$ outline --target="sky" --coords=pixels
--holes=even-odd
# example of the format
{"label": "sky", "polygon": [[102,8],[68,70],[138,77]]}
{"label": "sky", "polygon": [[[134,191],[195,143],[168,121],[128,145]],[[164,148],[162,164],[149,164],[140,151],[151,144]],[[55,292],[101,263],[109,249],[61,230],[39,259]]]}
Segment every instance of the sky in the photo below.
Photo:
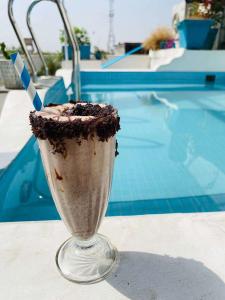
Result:
{"label": "sky", "polygon": [[[172,15],[172,9],[174,5],[180,2],[179,0],[114,0],[114,8],[115,12],[114,23],[114,30],[116,43],[127,41],[128,42],[142,42],[156,27],[166,25],[171,25]],[[65,0],[64,2],[67,9],[72,26],[81,26],[87,29],[91,40],[92,46],[97,46],[103,49],[107,49],[107,41],[109,26],[109,20],[108,16],[109,0]],[[59,30],[63,28],[62,22],[55,4],[47,1],[43,1],[34,8],[31,15],[31,22],[39,43],[43,51],[59,51],[61,47],[59,40]],[[9,21],[7,11],[7,0],[1,0],[0,9],[0,42],[5,42],[8,48],[19,45],[17,39]],[[14,0],[14,15],[23,37],[30,37],[26,24],[26,12],[32,0]]]}

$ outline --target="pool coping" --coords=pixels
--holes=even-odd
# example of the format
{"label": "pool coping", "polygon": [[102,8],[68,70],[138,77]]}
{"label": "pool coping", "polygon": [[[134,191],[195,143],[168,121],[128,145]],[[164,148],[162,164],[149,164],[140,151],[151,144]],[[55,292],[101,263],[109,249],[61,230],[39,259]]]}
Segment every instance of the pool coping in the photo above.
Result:
{"label": "pool coping", "polygon": [[122,300],[129,299],[146,299],[150,296],[154,299],[179,299],[181,294],[183,300],[206,298],[221,300],[225,299],[225,276],[224,259],[225,237],[225,212],[218,213],[162,215],[152,216],[119,217],[105,218],[99,232],[105,234],[120,251],[120,266],[108,279],[97,284],[86,286],[77,285],[67,281],[61,277],[56,268],[54,259],[56,251],[61,243],[70,236],[61,221],[6,223],[0,223],[1,235],[0,252],[1,250],[0,263],[4,270],[0,275],[1,284],[1,294],[3,299],[34,300],[64,299],[68,300],[76,298],[81,300],[90,299],[96,300],[101,299],[109,300],[114,299]]}

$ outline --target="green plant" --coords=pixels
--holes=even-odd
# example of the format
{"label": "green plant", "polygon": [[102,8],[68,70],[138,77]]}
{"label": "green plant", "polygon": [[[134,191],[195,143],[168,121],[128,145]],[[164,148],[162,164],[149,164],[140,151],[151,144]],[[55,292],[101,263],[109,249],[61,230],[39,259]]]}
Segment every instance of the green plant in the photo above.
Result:
{"label": "green plant", "polygon": [[224,16],[225,6],[225,0],[213,0],[211,4],[211,7],[209,16],[213,19],[216,21],[214,22],[221,24],[223,20]]}
{"label": "green plant", "polygon": [[3,55],[5,59],[9,60],[10,58],[8,51],[6,50],[6,46],[4,42],[3,42],[1,43],[0,44],[0,48]]}
{"label": "green plant", "polygon": [[188,1],[187,4],[188,18],[193,19],[205,19],[209,18],[209,14],[211,6],[207,1],[200,1],[196,0],[194,1]]}
{"label": "green plant", "polygon": [[[61,52],[56,52],[58,53],[45,53],[44,55],[49,72],[49,75],[53,75],[54,76],[56,72],[60,67],[61,69],[61,62],[63,58],[63,56]],[[38,73],[38,76],[43,75],[45,74],[45,70],[43,65],[41,69]]]}
{"label": "green plant", "polygon": [[7,48],[4,42],[0,43],[0,50],[2,53],[5,59],[8,60],[10,59],[10,54],[17,52],[21,53],[20,54],[22,53],[21,48],[17,48],[13,47],[12,49],[8,50],[7,49]]}
{"label": "green plant", "polygon": [[94,54],[97,59],[107,59],[108,52],[107,52],[103,50],[102,50],[96,46],[94,48]]}
{"label": "green plant", "polygon": [[61,29],[60,32],[59,39],[61,44],[68,44],[68,40],[64,30]]}
{"label": "green plant", "polygon": [[189,9],[189,17],[192,18],[198,17],[203,18],[210,18],[214,20],[216,24],[220,24],[223,20],[224,16],[225,4],[225,0],[186,0],[188,11]]}
{"label": "green plant", "polygon": [[90,44],[90,41],[87,30],[83,28],[75,27],[73,29],[77,39],[79,45],[83,45]]}
{"label": "green plant", "polygon": [[171,28],[165,27],[160,27],[156,29],[155,29],[145,41],[144,40],[143,46],[146,51],[153,50],[158,50],[162,47],[160,47],[161,42],[169,41],[173,41],[175,40],[175,36],[173,31]]}
{"label": "green plant", "polygon": [[[79,45],[85,45],[90,44],[90,39],[87,30],[83,28],[75,27],[74,26],[73,30],[76,37],[77,41]],[[64,44],[68,44],[68,40],[67,35],[66,35],[64,30],[60,30],[60,34],[59,38],[61,43]]]}

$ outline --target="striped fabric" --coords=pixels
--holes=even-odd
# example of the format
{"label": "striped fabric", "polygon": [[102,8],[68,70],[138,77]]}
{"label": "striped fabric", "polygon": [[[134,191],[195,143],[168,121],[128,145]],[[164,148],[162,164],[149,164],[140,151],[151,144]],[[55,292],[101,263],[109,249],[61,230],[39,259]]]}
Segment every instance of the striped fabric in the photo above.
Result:
{"label": "striped fabric", "polygon": [[14,53],[10,55],[11,59],[20,78],[22,82],[24,87],[27,91],[30,98],[36,110],[38,111],[42,110],[43,107],[42,102],[37,92],[31,79],[27,69],[19,53]]}

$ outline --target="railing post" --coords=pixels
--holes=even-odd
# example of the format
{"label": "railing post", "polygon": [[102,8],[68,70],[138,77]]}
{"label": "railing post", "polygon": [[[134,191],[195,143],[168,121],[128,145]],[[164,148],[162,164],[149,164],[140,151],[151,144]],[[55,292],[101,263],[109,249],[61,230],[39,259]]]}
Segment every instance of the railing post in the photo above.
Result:
{"label": "railing post", "polygon": [[[63,22],[65,30],[73,50],[72,68],[73,68],[71,81],[73,89],[74,90],[75,89],[76,96],[76,100],[80,100],[81,94],[81,90],[80,69],[80,53],[79,46],[74,33],[65,8],[62,0],[35,0],[30,6],[27,13],[27,23],[34,41],[37,48],[37,50],[40,56],[45,67],[46,69],[46,66],[44,58],[40,48],[37,42],[30,23],[30,14],[34,6],[40,2],[45,1],[50,1],[55,3],[56,4]],[[13,0],[8,0],[11,1],[15,1]]]}
{"label": "railing post", "polygon": [[73,49],[73,60],[72,62],[73,66],[72,79],[72,83],[75,84],[76,100],[80,100],[81,94],[81,89],[80,70],[80,53],[79,46],[74,33],[65,8],[62,1],[60,0],[50,0],[55,2],[56,3],[60,13],[66,32],[70,42]]}
{"label": "railing post", "polygon": [[36,37],[33,31],[31,24],[30,16],[33,9],[36,4],[40,2],[39,0],[35,1],[33,1],[29,7],[27,12],[26,19],[27,25],[30,32],[32,38],[36,47],[38,53],[44,67],[45,71],[45,75],[48,76],[49,74],[49,72],[48,67],[43,54],[42,53],[41,49],[36,39]]}
{"label": "railing post", "polygon": [[28,51],[21,33],[16,23],[14,16],[13,10],[13,6],[14,0],[9,0],[8,3],[8,15],[12,26],[14,30],[19,42],[22,49],[25,55],[30,68],[33,81],[36,82],[37,80],[37,73],[31,56],[29,52]]}

